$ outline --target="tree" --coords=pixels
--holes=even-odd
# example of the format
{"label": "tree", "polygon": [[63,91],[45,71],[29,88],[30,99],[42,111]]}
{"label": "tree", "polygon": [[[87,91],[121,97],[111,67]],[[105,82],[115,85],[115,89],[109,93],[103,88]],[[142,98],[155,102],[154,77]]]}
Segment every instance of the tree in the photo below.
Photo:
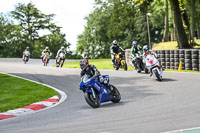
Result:
{"label": "tree", "polygon": [[36,8],[35,7],[32,3],[28,3],[27,5],[19,3],[16,7],[16,9],[15,10],[11,12],[12,16],[19,21],[21,28],[22,34],[23,32],[24,37],[28,39],[32,49],[34,48],[34,41],[40,38],[39,37],[38,31],[42,29],[49,29],[57,27],[51,22],[51,21],[54,15],[53,14],[47,15],[44,14]]}
{"label": "tree", "polygon": [[181,18],[181,14],[178,0],[170,0],[172,11],[173,9],[174,20],[175,26],[177,33],[177,38],[179,46],[179,48],[188,48],[192,47],[188,44],[188,40],[183,26],[183,22],[180,20],[182,20]]}
{"label": "tree", "polygon": [[168,0],[165,0],[165,28],[162,41],[165,42],[169,41],[169,17],[168,4]]}

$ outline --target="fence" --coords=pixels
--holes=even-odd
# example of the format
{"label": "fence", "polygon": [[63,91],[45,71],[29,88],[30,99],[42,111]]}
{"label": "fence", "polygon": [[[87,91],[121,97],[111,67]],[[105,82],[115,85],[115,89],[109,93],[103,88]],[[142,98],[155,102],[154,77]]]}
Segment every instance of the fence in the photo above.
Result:
{"label": "fence", "polygon": [[[152,50],[157,54],[161,61],[162,66],[167,69],[178,69],[180,61],[182,62],[182,69],[185,70],[189,70],[200,71],[200,49],[181,49],[177,50]],[[126,60],[128,65],[130,66],[132,64],[131,61],[130,57],[131,55],[131,51],[132,50],[128,49],[126,51]]]}

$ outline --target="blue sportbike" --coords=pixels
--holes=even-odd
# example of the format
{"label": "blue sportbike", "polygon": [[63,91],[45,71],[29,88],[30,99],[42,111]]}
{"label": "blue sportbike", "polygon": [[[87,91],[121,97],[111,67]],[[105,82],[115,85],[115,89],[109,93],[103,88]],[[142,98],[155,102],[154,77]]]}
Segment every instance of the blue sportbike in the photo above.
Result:
{"label": "blue sportbike", "polygon": [[[101,81],[97,78],[91,79],[89,75],[84,75],[83,77],[82,75],[80,86],[80,91],[81,89],[84,93],[84,97],[86,101],[90,106],[94,108],[98,108],[99,107],[101,103],[111,101],[114,103],[116,103],[120,101],[121,100],[121,96],[117,88],[109,83],[109,77],[108,75],[104,75],[102,76],[103,80],[103,82],[99,82]],[[104,84],[105,83],[107,84]]]}

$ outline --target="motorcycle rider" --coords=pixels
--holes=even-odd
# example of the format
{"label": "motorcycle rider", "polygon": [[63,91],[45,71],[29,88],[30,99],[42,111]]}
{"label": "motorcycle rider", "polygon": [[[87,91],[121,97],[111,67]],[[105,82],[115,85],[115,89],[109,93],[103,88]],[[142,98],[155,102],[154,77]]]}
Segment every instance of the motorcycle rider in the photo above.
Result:
{"label": "motorcycle rider", "polygon": [[110,46],[110,50],[112,62],[113,65],[115,62],[115,55],[119,53],[120,53],[120,51],[124,52],[125,50],[121,47],[119,46],[116,40],[114,40],[111,47]]}
{"label": "motorcycle rider", "polygon": [[[146,46],[143,46],[143,50],[144,54],[143,54],[146,61],[146,58],[149,53],[150,54],[154,55],[155,58],[158,59],[158,57],[156,53],[154,51],[150,50],[149,46],[148,45],[144,45]],[[159,59],[159,64],[162,69],[164,70],[161,65],[161,63]],[[150,75],[151,77],[153,73],[150,71]]]}
{"label": "motorcycle rider", "polygon": [[25,57],[24,55],[26,51],[27,52],[29,53],[28,55],[28,58],[30,58],[30,53],[30,48],[27,46],[23,53],[23,61]]}
{"label": "motorcycle rider", "polygon": [[80,62],[80,67],[82,70],[80,75],[81,77],[85,75],[89,75],[91,79],[93,79],[97,77],[98,78],[100,83],[105,84],[103,85],[107,86],[111,93],[112,91],[112,86],[111,88],[108,82],[107,84],[107,82],[101,75],[98,69],[93,65],[89,65],[89,61],[86,59],[82,60]]}
{"label": "motorcycle rider", "polygon": [[[46,46],[44,50],[43,50],[41,54],[42,54],[41,58],[43,62],[43,58],[47,52],[48,53],[50,57],[51,55],[51,53],[48,46]],[[49,58],[47,62],[48,64],[49,60]]]}
{"label": "motorcycle rider", "polygon": [[146,46],[143,46],[143,50],[144,54],[143,54],[146,59],[146,57],[149,53],[150,54],[154,55],[156,59],[157,58],[158,58],[156,53],[151,50],[150,49],[148,45],[144,45]]}
{"label": "motorcycle rider", "polygon": [[[56,65],[58,63],[57,60],[61,52],[62,53],[65,55],[66,55],[65,47],[63,46],[58,50],[56,58]],[[63,63],[65,61],[65,57],[63,60],[64,60]]]}
{"label": "motorcycle rider", "polygon": [[138,53],[142,54],[143,53],[142,50],[142,46],[138,45],[137,42],[138,41],[134,41],[132,42],[131,55],[132,63],[134,66],[135,68],[135,64],[136,54],[140,54]]}

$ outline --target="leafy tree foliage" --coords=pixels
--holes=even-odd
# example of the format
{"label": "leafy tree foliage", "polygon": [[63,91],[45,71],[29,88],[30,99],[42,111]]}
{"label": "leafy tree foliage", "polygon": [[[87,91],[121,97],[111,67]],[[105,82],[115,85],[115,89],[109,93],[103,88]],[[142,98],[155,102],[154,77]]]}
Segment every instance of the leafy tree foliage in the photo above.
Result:
{"label": "leafy tree foliage", "polygon": [[[49,46],[53,54],[53,57],[55,57],[58,50],[61,46],[65,46],[65,48],[69,48],[71,44],[65,39],[65,34],[61,33],[61,27],[56,26],[52,21],[54,16],[53,14],[48,15],[44,14],[33,5],[32,3],[24,4],[19,3],[16,7],[14,11],[11,11],[11,16],[15,19],[13,20],[9,20],[8,17],[4,16],[5,15],[1,14],[0,19],[0,57],[22,57],[22,53],[27,46],[29,46],[31,51],[31,57],[39,58],[43,49],[47,46]],[[48,30],[50,34],[44,35],[39,35],[40,30]],[[18,21],[18,25],[13,23],[14,20]]]}

